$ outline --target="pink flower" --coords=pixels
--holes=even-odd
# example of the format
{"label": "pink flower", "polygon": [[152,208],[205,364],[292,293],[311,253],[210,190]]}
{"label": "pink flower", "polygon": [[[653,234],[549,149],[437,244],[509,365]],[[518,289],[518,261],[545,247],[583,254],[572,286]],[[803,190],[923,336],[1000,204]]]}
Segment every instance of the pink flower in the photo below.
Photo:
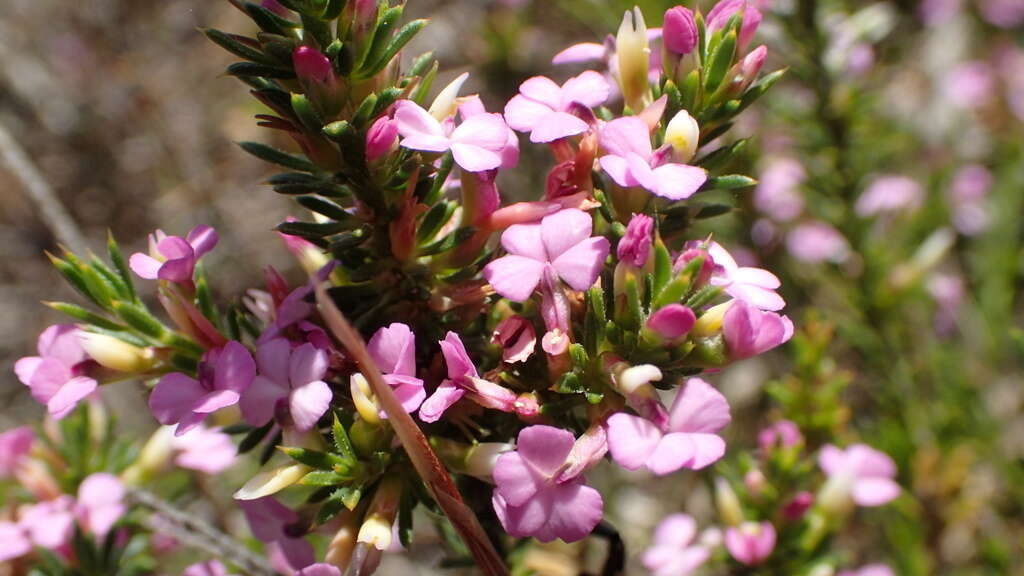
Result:
{"label": "pink flower", "polygon": [[600,521],[603,515],[603,501],[599,492],[586,485],[583,477],[559,478],[561,472],[567,465],[575,440],[570,432],[558,428],[537,425],[525,428],[518,434],[517,451],[504,453],[499,457],[493,474],[496,486],[492,500],[495,511],[504,529],[512,536],[522,538],[531,537],[546,543],[558,538],[568,542],[577,541],[587,536]]}
{"label": "pink flower", "polygon": [[741,300],[735,300],[724,315],[722,332],[732,360],[738,360],[758,355],[774,348],[788,341],[793,336],[793,326],[788,317],[771,312],[760,310]]}
{"label": "pink flower", "polygon": [[789,254],[796,260],[809,264],[818,264],[824,262],[840,263],[848,258],[850,251],[849,244],[839,231],[830,225],[819,221],[813,221],[800,224],[787,233],[786,244]]}
{"label": "pink flower", "polygon": [[724,440],[716,434],[730,422],[731,418],[728,404],[724,396],[700,378],[690,378],[682,391],[678,393],[666,418],[659,418],[659,423],[626,413],[617,413],[608,418],[608,444],[613,460],[625,469],[634,470],[644,467],[658,475],[665,475],[682,468],[701,469],[717,461],[724,455],[726,446]]}
{"label": "pink flower", "polygon": [[[610,61],[609,51],[609,47],[607,43],[603,44],[597,43],[587,42],[572,45],[555,55],[552,60],[552,64],[556,65],[584,63],[591,62],[603,62]],[[612,36],[612,44],[615,40]],[[612,45],[611,49],[613,52],[614,48]]]}
{"label": "pink flower", "polygon": [[[520,153],[518,136],[512,128],[506,126],[507,136],[506,143],[501,153],[502,161],[500,168],[505,169],[513,168],[518,164]],[[464,120],[477,115],[486,114],[487,112],[482,101],[478,95],[472,95],[459,99],[458,109],[460,117]],[[496,204],[493,208],[497,208]]]}
{"label": "pink flower", "polygon": [[777,447],[786,448],[795,446],[803,442],[803,437],[798,427],[794,422],[787,420],[780,420],[761,430],[758,435],[758,444],[760,449],[765,456]]}
{"label": "pink flower", "polygon": [[608,154],[600,158],[600,166],[614,182],[623,187],[641,187],[659,196],[673,200],[683,200],[697,192],[707,179],[706,171],[698,167],[666,162],[670,158],[671,146],[664,147],[656,152],[652,149],[649,128],[640,117],[631,116],[616,119],[604,125],[600,133],[600,145]]}
{"label": "pink flower", "polygon": [[775,547],[777,534],[771,522],[756,523],[752,522],[745,522],[738,527],[731,527],[726,530],[724,539],[725,545],[730,554],[736,561],[749,566],[760,564],[770,556]]}
{"label": "pink flower", "polygon": [[12,476],[25,458],[30,452],[35,441],[35,434],[30,427],[25,426],[12,429],[0,434],[0,479]]}
{"label": "pink flower", "polygon": [[953,222],[958,231],[964,235],[973,236],[986,230],[990,226],[991,217],[985,203],[985,199],[991,187],[993,179],[990,170],[980,165],[968,165],[959,170],[956,174],[947,195],[947,200],[953,213]]}
{"label": "pink flower", "polygon": [[[415,353],[415,335],[407,325],[400,323],[394,323],[389,326],[380,328],[371,339],[368,345],[368,351],[384,373],[384,378],[392,388],[406,411],[412,413],[420,407],[426,397],[422,379],[416,378]],[[387,417],[382,412],[381,417]]]}
{"label": "pink flower", "polygon": [[754,193],[754,205],[758,210],[774,220],[781,222],[787,222],[794,219],[802,212],[804,205],[803,198],[798,189],[805,179],[805,172],[802,165],[798,161],[787,158],[772,160],[762,172],[757,186]]}
{"label": "pink flower", "polygon": [[500,345],[502,349],[502,358],[504,362],[511,363],[524,362],[533,354],[536,344],[536,332],[531,322],[522,316],[514,315],[503,320],[495,329],[491,339],[493,343]]}
{"label": "pink flower", "polygon": [[237,449],[229,436],[221,431],[200,426],[172,439],[171,443],[172,447],[177,453],[174,462],[179,467],[198,471],[211,475],[215,475],[225,470],[233,465],[237,456]]}
{"label": "pink flower", "polygon": [[314,551],[312,545],[301,536],[296,536],[294,528],[299,525],[300,519],[298,514],[272,497],[264,497],[259,499],[238,501],[254,536],[262,542],[277,546],[292,570],[299,570],[314,564]]}
{"label": "pink flower", "polygon": [[859,506],[872,507],[884,505],[899,496],[901,488],[894,480],[897,471],[894,461],[887,455],[864,444],[855,444],[844,450],[830,444],[821,449],[818,460],[821,468],[828,477],[821,499],[835,498],[839,500],[850,498]]}
{"label": "pink flower", "polygon": [[888,175],[877,178],[858,199],[855,205],[855,212],[862,217],[867,217],[885,213],[892,213],[915,209],[921,204],[924,194],[922,187],[915,181],[905,176]]}
{"label": "pink flower", "polygon": [[837,576],[895,576],[895,574],[891,568],[884,564],[870,564],[855,570],[845,570],[838,573]]}
{"label": "pink flower", "polygon": [[193,564],[189,566],[182,572],[182,576],[230,576],[227,571],[226,567],[218,560],[209,560],[209,561]]}
{"label": "pink flower", "polygon": [[341,572],[337,567],[330,564],[322,563],[317,563],[306,567],[298,571],[295,576],[341,576]]}
{"label": "pink flower", "polygon": [[199,367],[199,380],[181,373],[171,373],[161,378],[149,398],[149,406],[155,418],[163,425],[177,424],[176,435],[181,435],[201,424],[210,413],[238,403],[241,396],[255,379],[256,365],[249,351],[240,342],[230,341],[222,348],[208,351]]}
{"label": "pink flower", "polygon": [[19,511],[19,518],[18,525],[33,545],[50,550],[55,550],[64,546],[69,542],[74,529],[75,518],[72,511],[75,499],[67,495],[62,495],[54,499],[23,507]]}
{"label": "pink flower", "polygon": [[610,249],[607,239],[603,237],[591,237],[593,221],[587,213],[576,209],[566,209],[547,216],[539,223],[512,225],[502,235],[501,244],[509,254],[490,263],[484,269],[484,276],[497,293],[513,301],[521,302],[527,300],[537,287],[546,271],[550,271],[575,290],[583,291],[589,289],[597,279]]}
{"label": "pink flower", "polygon": [[0,521],[0,563],[6,562],[27,554],[33,550],[33,543],[26,531],[19,524],[11,522]]}
{"label": "pink flower", "polygon": [[98,384],[95,380],[84,375],[84,365],[88,359],[79,339],[80,332],[74,325],[58,324],[49,327],[40,334],[37,345],[39,356],[21,358],[16,363],[14,369],[20,381],[30,388],[31,394],[35,399],[46,406],[49,413],[54,419],[61,419],[71,412],[78,403],[96,390]]}
{"label": "pink flower", "polygon": [[126,507],[123,501],[126,491],[124,486],[117,477],[106,473],[95,473],[85,478],[79,486],[77,501],[74,506],[74,513],[80,527],[102,540],[108,533],[114,525],[126,513]]}
{"label": "pink flower", "polygon": [[530,132],[530,140],[535,143],[546,143],[586,132],[589,128],[588,122],[571,113],[575,104],[592,108],[604,103],[610,95],[610,86],[602,75],[593,71],[587,71],[566,81],[561,87],[548,78],[541,76],[531,78],[520,84],[520,93],[511,99],[505,107],[505,116],[510,127],[520,132]]}
{"label": "pink flower", "polygon": [[698,32],[693,11],[680,5],[669,9],[665,12],[662,33],[665,46],[669,52],[681,56],[689,55],[696,47],[698,40]]}
{"label": "pink flower", "polygon": [[634,214],[627,226],[625,234],[617,246],[617,256],[619,260],[637,268],[644,268],[651,254],[651,249],[653,242],[654,220],[649,216],[642,214]]}
{"label": "pink flower", "polygon": [[763,18],[761,13],[749,0],[722,0],[712,8],[705,19],[708,35],[725,28],[731,18],[738,12],[742,11],[743,15],[738,41],[739,52],[744,51],[751,41]]}
{"label": "pink flower", "polygon": [[[722,287],[726,293],[738,300],[746,302],[763,310],[776,311],[785,307],[785,301],[776,291],[782,284],[773,273],[763,269],[738,265],[732,255],[722,246],[715,242],[708,242],[707,252],[713,260],[715,268],[710,281],[712,285]],[[691,241],[686,247],[695,247]]]}
{"label": "pink flower", "polygon": [[396,145],[398,137],[398,122],[387,116],[381,116],[371,126],[366,135],[365,150],[365,155],[367,162],[372,163],[391,153]]}
{"label": "pink flower", "polygon": [[995,72],[990,64],[984,61],[970,61],[961,64],[953,68],[944,79],[942,89],[948,99],[955,105],[965,109],[977,109],[992,101],[995,94],[997,78]]}
{"label": "pink flower", "polygon": [[673,514],[662,520],[655,532],[653,545],[644,552],[642,558],[643,565],[654,576],[686,576],[694,572],[710,558],[711,550],[706,546],[694,543],[697,532],[696,522],[691,516],[684,514]]}
{"label": "pink flower", "polygon": [[647,319],[646,326],[664,339],[670,341],[678,339],[686,335],[693,327],[696,321],[696,316],[690,308],[677,303],[673,303],[658,310]]}
{"label": "pink flower", "polygon": [[1009,29],[1014,28],[1024,23],[1024,5],[1018,0],[981,0],[979,8],[983,17],[991,24],[998,27]]}
{"label": "pink flower", "polygon": [[215,230],[208,226],[195,226],[184,239],[177,236],[168,236],[161,230],[156,230],[149,238],[149,255],[139,252],[133,254],[129,260],[130,267],[140,277],[146,279],[159,279],[177,283],[190,283],[193,277],[195,266],[199,259],[215,247],[219,238]]}
{"label": "pink flower", "polygon": [[275,338],[258,345],[256,352],[256,361],[259,373],[241,397],[240,406],[245,420],[251,425],[260,426],[271,420],[279,412],[278,405],[286,406],[291,419],[297,429],[304,432],[312,429],[329,408],[333,393],[324,381],[328,368],[328,355],[307,342],[293,349],[291,343],[283,338]]}
{"label": "pink flower", "polygon": [[477,114],[465,119],[459,126],[451,130],[450,125],[444,126],[420,106],[409,100],[404,100],[397,103],[394,118],[398,126],[398,132],[402,137],[401,146],[415,150],[440,153],[451,150],[456,163],[466,171],[477,172],[498,168],[502,163],[502,154],[508,141],[508,127],[499,114]]}

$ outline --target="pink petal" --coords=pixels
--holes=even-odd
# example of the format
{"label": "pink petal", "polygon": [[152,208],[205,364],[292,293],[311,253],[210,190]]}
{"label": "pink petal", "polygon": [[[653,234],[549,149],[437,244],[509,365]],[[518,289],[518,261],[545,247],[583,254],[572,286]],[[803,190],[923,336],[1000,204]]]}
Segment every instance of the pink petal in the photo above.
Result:
{"label": "pink petal", "polygon": [[58,393],[60,389],[71,377],[71,371],[67,365],[56,359],[43,357],[39,362],[29,363],[35,365],[28,383],[32,396],[40,403],[47,403]]}
{"label": "pink petal", "polygon": [[607,152],[613,155],[625,157],[631,153],[636,154],[646,159],[651,157],[653,152],[650,140],[650,133],[646,124],[642,119],[634,116],[615,119],[605,124],[600,132],[600,144]]}
{"label": "pink petal", "polygon": [[175,437],[172,444],[179,452],[174,462],[179,467],[198,471],[213,475],[220,473],[233,465],[237,456],[237,449],[229,436],[217,430],[201,428],[196,428],[186,434]]}
{"label": "pink petal", "polygon": [[777,289],[781,286],[781,282],[777,276],[767,270],[751,267],[743,267],[736,269],[730,278],[735,282],[746,284],[772,290]]}
{"label": "pink petal", "polygon": [[[389,374],[384,376],[385,381],[392,387],[404,410],[409,413],[416,411],[421,405],[426,397],[423,381],[415,377],[396,374]],[[386,414],[381,410],[381,416],[386,419]]]}
{"label": "pink petal", "polygon": [[341,571],[336,567],[330,564],[322,563],[318,563],[306,567],[299,571],[295,576],[342,576]]}
{"label": "pink petal", "polygon": [[534,425],[523,429],[519,433],[517,441],[517,453],[531,466],[541,474],[550,477],[564,464],[575,443],[575,438],[572,433],[562,429],[544,425]]}
{"label": "pink petal", "polygon": [[689,545],[693,540],[697,533],[697,523],[690,515],[678,513],[670,515],[662,520],[656,529],[654,536],[654,543],[658,546],[678,549],[682,549]]}
{"label": "pink petal", "polygon": [[603,501],[600,493],[580,481],[558,485],[552,488],[552,496],[553,504],[547,526],[552,535],[566,542],[574,542],[582,539],[589,535],[601,520],[603,516]]}
{"label": "pink petal", "polygon": [[541,497],[527,499],[522,506],[512,506],[507,503],[496,489],[492,497],[492,505],[504,530],[513,537],[526,538],[537,535],[547,522],[549,513],[549,500]]}
{"label": "pink petal", "polygon": [[160,254],[168,259],[159,267],[158,278],[173,282],[186,282],[192,279],[195,265],[195,257],[193,247],[182,238],[175,236],[169,236],[160,241],[157,247]]}
{"label": "pink petal", "polygon": [[148,255],[140,252],[136,252],[129,257],[129,266],[140,278],[153,280],[158,278],[159,273],[162,263]]}
{"label": "pink petal", "polygon": [[196,260],[197,259],[209,252],[218,244],[219,237],[215,229],[209,226],[200,225],[193,228],[188,234],[186,238],[187,242],[192,246]]}
{"label": "pink petal", "polygon": [[287,386],[279,382],[260,375],[255,378],[252,384],[242,395],[239,404],[243,417],[248,424],[255,426],[261,426],[269,421],[274,417],[277,403],[282,399],[288,397],[289,391]]}
{"label": "pink petal", "polygon": [[547,253],[544,246],[542,235],[542,226],[538,223],[530,224],[515,224],[506,229],[501,238],[502,245],[508,253],[529,258],[543,262],[548,261]]}
{"label": "pink petal", "polygon": [[540,118],[532,130],[530,136],[531,143],[547,143],[583,133],[589,130],[589,125],[583,120],[566,112],[554,112]]}
{"label": "pink petal", "polygon": [[639,182],[632,176],[627,159],[623,157],[615,155],[607,155],[600,158],[599,162],[602,169],[616,184],[625,187],[639,186]]}
{"label": "pink petal", "polygon": [[71,379],[61,386],[60,388],[47,403],[47,407],[48,411],[53,418],[59,420],[71,412],[77,405],[82,400],[95,391],[98,385],[95,379],[79,376]]}
{"label": "pink petal", "polygon": [[483,275],[497,293],[510,300],[520,302],[528,300],[539,282],[546,264],[533,259],[514,255],[507,255],[490,263],[484,268]]}
{"label": "pink petal", "polygon": [[263,542],[272,542],[286,537],[283,529],[285,525],[298,521],[298,516],[295,512],[272,497],[265,497],[254,500],[237,501],[237,504],[241,507],[253,534],[257,539]]}
{"label": "pink petal", "polygon": [[9,561],[31,552],[32,548],[32,544],[28,537],[19,525],[10,522],[0,521],[0,551],[0,564]]}
{"label": "pink petal", "polygon": [[841,472],[843,468],[846,458],[844,451],[832,444],[828,444],[821,448],[818,455],[818,462],[820,467],[827,476],[832,476]]}
{"label": "pink petal", "polygon": [[846,452],[847,464],[853,473],[860,477],[873,476],[892,478],[897,474],[896,464],[888,455],[863,444],[856,444],[849,447]]}
{"label": "pink petal", "polygon": [[329,386],[324,381],[313,381],[301,385],[293,389],[290,396],[290,411],[291,417],[297,429],[302,432],[308,431],[314,428],[319,420],[329,409],[333,395]]}
{"label": "pink petal", "polygon": [[230,341],[223,348],[216,362],[214,370],[214,382],[216,388],[231,390],[239,393],[245,390],[252,382],[256,374],[256,366],[253,357],[245,346],[236,341]]}
{"label": "pink petal", "polygon": [[430,152],[444,152],[448,150],[452,147],[452,143],[447,137],[422,134],[415,134],[404,138],[400,142],[401,146],[409,149]]}
{"label": "pink petal", "polygon": [[560,256],[553,262],[553,266],[558,273],[559,277],[575,290],[583,291],[589,289],[596,281],[602,269],[610,250],[610,245],[607,239],[603,237],[596,237],[585,240],[573,247]]}
{"label": "pink petal", "polygon": [[415,103],[408,100],[404,100],[397,103],[394,118],[398,127],[398,131],[404,138],[421,137],[426,141],[443,140],[447,142],[447,137],[440,123],[425,110]]}
{"label": "pink petal", "polygon": [[97,473],[89,476],[79,486],[76,513],[92,533],[100,538],[104,537],[125,512],[126,507],[123,502],[126,491],[124,486],[116,476],[104,473]]}
{"label": "pink petal", "polygon": [[286,338],[274,338],[258,345],[256,351],[256,362],[259,369],[259,373],[264,379],[269,380],[281,387],[287,387],[289,380],[288,374],[291,354],[291,345]]}
{"label": "pink petal", "polygon": [[311,565],[315,562],[315,551],[311,543],[304,538],[294,538],[286,537],[276,541],[276,545],[280,547],[280,551],[290,567],[294,570],[299,570]]}
{"label": "pink petal", "polygon": [[724,456],[726,447],[724,440],[713,434],[689,433],[671,433],[664,436],[646,462],[647,468],[657,475],[665,475],[676,471],[683,467],[695,470],[701,469],[715,462]]}
{"label": "pink petal", "polygon": [[438,421],[445,411],[456,402],[465,394],[465,390],[457,386],[449,380],[445,380],[435,391],[430,397],[423,401],[419,408],[419,418],[424,422],[430,423]]}
{"label": "pink petal", "polygon": [[568,47],[554,56],[552,60],[552,64],[557,65],[572,63],[593,62],[599,62],[603,60],[607,51],[603,44],[595,43],[580,43]]}
{"label": "pink petal", "polygon": [[452,152],[455,162],[464,170],[471,172],[481,172],[498,168],[502,163],[502,157],[499,152],[472,144],[466,143],[456,142],[451,145]]}
{"label": "pink petal", "polygon": [[569,249],[590,238],[593,227],[592,217],[587,213],[578,209],[565,209],[545,217],[541,224],[541,233],[547,256],[546,260],[553,261]]}
{"label": "pink petal", "polygon": [[513,506],[521,506],[536,495],[543,486],[544,480],[540,473],[531,466],[522,455],[515,452],[509,452],[499,456],[493,471],[493,476],[496,487],[495,492],[501,495],[504,501]]}
{"label": "pink petal", "polygon": [[854,482],[852,489],[852,495],[853,499],[858,505],[867,507],[880,506],[885,504],[893,500],[899,496],[901,492],[901,487],[895,481],[885,478],[860,478]]}
{"label": "pink petal", "polygon": [[687,382],[684,389],[677,394],[670,410],[668,429],[674,432],[716,432],[728,425],[731,420],[730,408],[724,396],[705,381],[699,378],[690,378]]}
{"label": "pink petal", "polygon": [[562,88],[549,78],[542,76],[537,76],[526,80],[520,85],[519,89],[520,93],[530,99],[544,104],[553,110],[558,110],[561,103],[561,98]]}
{"label": "pink petal", "polygon": [[679,164],[666,164],[653,169],[657,182],[656,189],[652,191],[659,196],[673,200],[683,200],[693,195],[707,181],[707,174],[705,170],[697,167]]}
{"label": "pink petal", "polygon": [[199,398],[193,406],[191,411],[200,414],[208,414],[229,406],[236,404],[240,400],[240,395],[237,391],[224,389],[212,391]]}
{"label": "pink petal", "polygon": [[528,98],[522,95],[515,95],[507,104],[504,111],[505,119],[509,127],[517,131],[528,132],[540,125],[542,119],[552,114],[552,108],[544,104]]}
{"label": "pink petal", "polygon": [[471,116],[463,121],[452,134],[451,139],[455,144],[466,144],[482,148],[492,152],[500,152],[505,146],[508,141],[508,127],[501,115],[488,113]]}
{"label": "pink petal", "polygon": [[400,374],[408,376],[415,376],[415,335],[407,325],[400,323],[393,323],[388,326],[380,328],[371,339],[368,345],[368,350],[370,354],[385,374]]}
{"label": "pink petal", "polygon": [[293,388],[308,383],[322,380],[326,375],[329,363],[327,353],[323,350],[318,349],[309,343],[305,343],[293,351],[290,360],[289,369],[290,381]]}
{"label": "pink petal", "polygon": [[40,334],[37,344],[40,356],[58,360],[70,368],[86,360],[87,356],[80,343],[80,331],[75,325],[67,324],[57,324],[49,327]]}
{"label": "pink petal", "polygon": [[664,433],[648,420],[630,414],[618,413],[611,416],[607,421],[608,429],[608,449],[616,463],[628,470],[636,470],[643,466],[656,448]]}
{"label": "pink petal", "polygon": [[629,153],[625,156],[631,176],[643,187],[649,191],[657,193],[658,186],[660,185],[658,177],[648,163],[648,158],[646,158],[634,153]]}
{"label": "pink petal", "polygon": [[450,331],[446,333],[445,339],[439,342],[443,356],[446,363],[448,376],[451,380],[463,377],[477,377],[478,373],[476,368],[469,356],[459,336],[454,332]]}
{"label": "pink petal", "polygon": [[592,108],[604,103],[610,95],[611,89],[609,84],[603,75],[592,70],[588,70],[577,76],[570,79],[563,84],[561,91],[561,109],[565,110],[571,103],[576,102]]}
{"label": "pink petal", "polygon": [[14,369],[16,375],[21,382],[29,387],[34,374],[43,361],[43,358],[37,356],[20,358],[15,364]]}

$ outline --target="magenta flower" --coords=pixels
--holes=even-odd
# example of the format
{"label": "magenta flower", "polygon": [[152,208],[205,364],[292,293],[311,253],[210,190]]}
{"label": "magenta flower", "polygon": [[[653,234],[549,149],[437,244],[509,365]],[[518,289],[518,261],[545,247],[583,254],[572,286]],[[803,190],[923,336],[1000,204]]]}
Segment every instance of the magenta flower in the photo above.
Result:
{"label": "magenta flower", "polygon": [[[706,250],[713,260],[715,268],[710,281],[712,285],[722,287],[726,293],[738,300],[746,302],[763,310],[776,311],[785,307],[785,301],[776,291],[781,285],[780,280],[769,271],[755,267],[739,266],[731,254],[722,246],[716,242],[708,242]],[[687,244],[688,249],[703,243],[692,242]]]}
{"label": "magenta flower", "polygon": [[796,260],[809,264],[819,264],[823,262],[841,263],[848,258],[850,251],[849,244],[839,231],[830,225],[820,221],[813,221],[800,224],[788,232],[786,239],[786,246],[789,253]]}
{"label": "magenta flower", "polygon": [[[389,326],[380,328],[371,339],[368,345],[368,351],[384,373],[384,378],[394,391],[406,411],[412,413],[420,407],[426,397],[422,379],[416,378],[415,353],[415,335],[407,325],[400,323],[394,323]],[[382,411],[381,417],[387,417]]]}
{"label": "magenta flower", "polygon": [[804,439],[797,425],[793,422],[789,420],[780,420],[761,430],[758,435],[758,444],[762,454],[767,455],[774,449],[778,447],[785,448],[789,448],[802,443]]}
{"label": "magenta flower", "polygon": [[48,413],[55,419],[61,419],[67,415],[84,399],[96,390],[98,384],[95,379],[85,376],[85,365],[88,359],[79,339],[80,332],[74,325],[58,324],[49,327],[40,334],[37,345],[39,356],[21,358],[15,364],[14,370],[20,381],[30,388],[31,394],[37,401],[47,406]]}
{"label": "magenta flower", "polygon": [[176,435],[181,435],[201,424],[210,413],[238,403],[241,396],[252,383],[256,374],[256,365],[249,351],[240,342],[230,341],[222,348],[208,351],[199,365],[199,380],[181,373],[171,373],[161,378],[149,398],[149,406],[155,418],[163,425],[177,424]]}
{"label": "magenta flower", "polygon": [[875,179],[857,200],[854,209],[859,216],[864,217],[915,210],[921,203],[924,196],[924,189],[914,180],[905,176],[887,175]]}
{"label": "magenta flower", "polygon": [[125,487],[117,477],[106,473],[95,473],[85,478],[79,486],[77,501],[74,506],[74,513],[79,526],[84,530],[102,540],[109,532],[114,525],[126,512],[126,506],[123,501],[126,491]]}
{"label": "magenta flower", "polygon": [[647,319],[646,327],[654,332],[664,339],[670,341],[678,339],[686,335],[693,327],[696,321],[696,315],[690,308],[677,303],[673,303],[658,310]]}
{"label": "magenta flower", "polygon": [[397,104],[394,118],[398,125],[398,132],[402,137],[401,146],[415,150],[440,153],[451,150],[455,161],[461,168],[470,172],[478,172],[498,168],[502,163],[502,155],[508,140],[508,126],[499,114],[477,114],[466,119],[452,131],[448,122],[445,126],[420,106],[409,100],[403,100]]}
{"label": "magenta flower", "polygon": [[380,116],[371,126],[367,133],[365,145],[365,155],[367,162],[373,163],[391,153],[396,145],[398,137],[398,122],[387,116]]}
{"label": "magenta flower", "polygon": [[649,216],[642,214],[634,214],[628,223],[625,234],[617,246],[617,256],[619,260],[638,268],[644,268],[651,254],[651,249],[653,242],[654,220]]}
{"label": "magenta flower", "polygon": [[745,522],[737,527],[731,527],[726,530],[724,538],[725,546],[732,557],[737,561],[745,565],[752,566],[764,562],[771,554],[775,547],[777,535],[774,526],[769,522],[756,523],[752,522]]}
{"label": "magenta flower", "polygon": [[295,48],[292,55],[292,60],[296,75],[301,82],[310,85],[327,85],[335,81],[333,67],[327,56],[315,48],[302,45]]}
{"label": "magenta flower", "polygon": [[182,576],[229,576],[227,569],[219,560],[209,560],[209,561],[193,564],[189,566],[182,572]]}
{"label": "magenta flower", "polygon": [[506,532],[515,537],[532,537],[544,542],[561,539],[567,542],[577,541],[587,536],[603,518],[603,501],[599,492],[586,485],[583,477],[560,478],[560,474],[567,465],[575,440],[570,432],[558,428],[537,425],[525,428],[518,434],[517,451],[504,453],[499,457],[493,474],[496,486],[492,500],[495,511]]}
{"label": "magenta flower", "polygon": [[301,520],[298,514],[272,497],[266,497],[253,500],[243,500],[238,502],[255,537],[262,542],[277,546],[290,567],[295,571],[314,564],[314,551],[312,545],[301,536],[297,536],[291,528]]}
{"label": "magenta flower", "polygon": [[608,154],[600,158],[600,166],[616,184],[625,187],[641,187],[657,195],[674,201],[686,199],[698,191],[707,179],[706,171],[698,167],[668,162],[672,146],[664,147],[655,152],[652,148],[648,125],[639,117],[631,116],[616,119],[604,125],[600,133],[600,145]]}
{"label": "magenta flower", "polygon": [[35,441],[35,432],[29,427],[25,426],[12,429],[0,434],[0,479],[12,476],[30,452]]}
{"label": "magenta flower", "polygon": [[723,318],[722,334],[729,351],[729,356],[733,361],[758,355],[774,348],[788,341],[793,336],[793,325],[789,318],[775,313],[760,310],[741,300],[734,300]]}
{"label": "magenta flower", "polygon": [[588,122],[571,113],[575,105],[592,108],[604,103],[610,95],[610,85],[601,74],[593,71],[587,71],[566,81],[561,87],[547,77],[539,76],[528,79],[520,85],[520,93],[512,98],[505,107],[505,116],[509,126],[515,130],[530,133],[530,140],[535,143],[545,143],[580,134],[589,130]]}
{"label": "magenta flower", "polygon": [[540,282],[542,276],[547,269],[575,290],[583,291],[589,289],[597,279],[610,249],[607,239],[603,237],[590,237],[593,223],[590,215],[578,209],[566,209],[545,217],[540,223],[512,225],[502,235],[501,244],[509,254],[490,263],[484,269],[484,276],[497,293],[513,301],[521,302],[527,300]]}
{"label": "magenta flower", "polygon": [[208,226],[195,226],[184,239],[177,236],[168,236],[161,230],[156,230],[149,238],[149,255],[139,252],[133,254],[129,260],[130,267],[140,277],[146,279],[159,279],[177,283],[190,283],[193,277],[195,266],[199,259],[215,247],[219,238],[215,230]]}
{"label": "magenta flower", "polygon": [[502,320],[494,331],[491,341],[502,347],[502,358],[504,362],[511,363],[524,362],[533,354],[536,344],[536,332],[531,322],[522,316],[515,315]]}
{"label": "magenta flower", "polygon": [[698,41],[698,32],[694,14],[690,9],[682,6],[677,6],[669,9],[665,12],[662,33],[664,44],[668,51],[679,56],[685,56],[694,51]]}
{"label": "magenta flower", "polygon": [[225,470],[233,465],[237,456],[237,449],[229,436],[221,431],[200,426],[193,429],[180,436],[175,436],[171,441],[171,445],[177,454],[174,461],[178,467],[199,471],[211,475],[215,475]]}
{"label": "magenta flower", "polygon": [[894,479],[897,471],[894,461],[887,455],[864,444],[855,444],[844,450],[830,444],[823,447],[818,456],[819,465],[829,479],[823,491],[822,500],[830,497],[839,499],[850,498],[859,506],[872,507],[884,505],[899,496],[901,489]]}
{"label": "magenta flower", "polygon": [[678,393],[666,417],[659,417],[657,422],[622,412],[612,415],[608,420],[608,438],[609,450],[614,461],[624,468],[634,470],[645,467],[656,475],[665,475],[682,468],[701,469],[720,459],[725,453],[725,441],[716,433],[731,421],[729,406],[724,396],[700,378],[690,378],[682,391]]}
{"label": "magenta flower", "polygon": [[743,52],[752,40],[763,18],[762,13],[748,0],[722,0],[711,9],[705,19],[708,35],[725,28],[731,18],[738,12],[742,11],[742,21],[738,41],[739,52]]}
{"label": "magenta flower", "polygon": [[327,353],[307,342],[293,349],[291,342],[283,338],[276,338],[259,344],[256,351],[258,374],[243,394],[239,403],[244,418],[251,425],[260,426],[271,420],[279,411],[278,406],[285,406],[296,429],[303,432],[311,430],[328,409],[333,395],[329,386],[323,381],[326,376],[329,363]]}
{"label": "magenta flower", "polygon": [[691,516],[684,514],[674,514],[663,519],[656,529],[652,546],[644,551],[642,558],[643,565],[654,576],[687,576],[695,571],[711,557],[711,550],[706,546],[694,542],[697,532],[697,523]]}
{"label": "magenta flower", "polygon": [[895,576],[895,574],[891,568],[884,564],[869,564],[855,570],[845,570],[838,573],[837,576]]}

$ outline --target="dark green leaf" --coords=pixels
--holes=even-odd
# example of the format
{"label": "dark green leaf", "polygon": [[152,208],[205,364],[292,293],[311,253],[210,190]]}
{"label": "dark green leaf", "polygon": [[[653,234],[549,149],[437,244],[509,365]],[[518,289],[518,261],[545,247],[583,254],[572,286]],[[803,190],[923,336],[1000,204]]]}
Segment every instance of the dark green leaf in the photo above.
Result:
{"label": "dark green leaf", "polygon": [[262,143],[254,142],[242,142],[238,144],[243,150],[265,161],[303,172],[317,172],[317,167],[304,157],[295,156]]}

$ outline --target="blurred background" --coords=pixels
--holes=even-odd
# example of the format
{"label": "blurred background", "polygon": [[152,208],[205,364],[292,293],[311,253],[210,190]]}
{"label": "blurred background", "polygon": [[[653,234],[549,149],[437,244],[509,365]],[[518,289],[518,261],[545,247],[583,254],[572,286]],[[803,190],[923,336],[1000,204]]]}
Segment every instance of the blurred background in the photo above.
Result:
{"label": "blurred background", "polygon": [[[1024,265],[1024,0],[932,0],[868,1],[761,0],[766,17],[757,39],[770,47],[768,69],[790,68],[784,81],[742,117],[738,137],[754,136],[733,172],[758,176],[760,185],[728,199],[734,211],[699,229],[779,275],[798,333],[793,342],[770,358],[746,361],[718,378],[735,406],[730,445],[751,447],[759,425],[781,416],[798,422],[812,444],[861,439],[893,455],[909,495],[892,508],[864,515],[841,548],[860,558],[890,561],[899,574],[1024,574],[1024,388],[1021,290]],[[232,142],[271,139],[251,118],[261,111],[240,83],[222,74],[232,58],[201,35],[200,26],[249,33],[245,18],[226,1],[5,0],[0,22],[0,278],[0,430],[43,414],[10,370],[17,357],[34,353],[34,336],[58,318],[39,301],[74,299],[43,254],[64,242],[77,251],[101,248],[109,229],[130,252],[144,248],[146,235],[158,226],[177,235],[202,222],[218,227],[222,242],[208,260],[216,290],[225,300],[261,283],[262,266],[272,265],[297,279],[299,274],[272,229],[293,207],[261,184],[269,169]],[[480,92],[491,110],[498,110],[525,78],[542,72],[562,79],[580,69],[551,71],[550,58],[571,43],[603,40],[633,2],[598,0],[411,0],[410,15],[433,20],[407,53],[435,50],[449,77],[471,70],[467,92]],[[665,480],[606,474],[597,482],[617,489],[608,513],[635,552],[664,513],[685,509],[697,515],[711,507],[710,491],[691,474]],[[507,198],[537,197],[549,162],[543,150],[531,148],[502,191]],[[126,426],[153,426],[137,398],[116,397]],[[37,168],[53,196],[41,201],[28,180],[23,155]],[[654,27],[673,1],[638,2]]]}

